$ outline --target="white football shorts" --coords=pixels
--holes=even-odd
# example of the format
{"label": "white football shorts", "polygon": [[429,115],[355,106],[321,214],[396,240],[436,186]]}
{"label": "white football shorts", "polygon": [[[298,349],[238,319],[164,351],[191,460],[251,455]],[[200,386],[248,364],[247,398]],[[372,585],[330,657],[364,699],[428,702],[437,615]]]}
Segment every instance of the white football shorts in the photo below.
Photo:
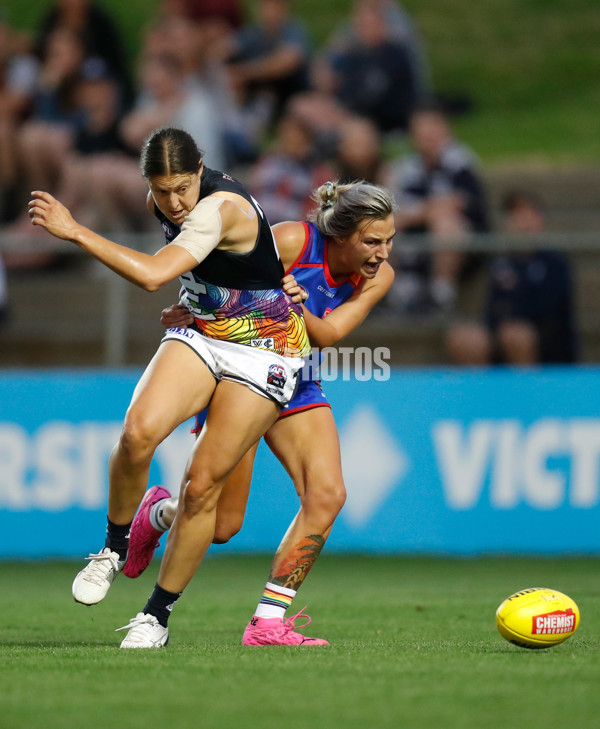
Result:
{"label": "white football shorts", "polygon": [[305,361],[300,357],[285,357],[267,350],[207,337],[192,329],[174,327],[167,330],[162,341],[174,340],[183,342],[196,352],[217,380],[226,379],[244,384],[257,393],[276,402],[282,407],[286,406],[295,394],[299,379],[299,373]]}

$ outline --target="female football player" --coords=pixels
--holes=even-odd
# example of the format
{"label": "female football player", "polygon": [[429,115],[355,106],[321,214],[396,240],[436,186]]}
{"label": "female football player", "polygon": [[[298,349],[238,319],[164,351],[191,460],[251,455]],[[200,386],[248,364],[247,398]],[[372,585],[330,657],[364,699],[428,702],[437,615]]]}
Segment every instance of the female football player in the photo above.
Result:
{"label": "female football player", "polygon": [[122,648],[160,647],[168,643],[167,623],[171,609],[194,574],[214,536],[217,503],[224,484],[242,457],[274,422],[293,395],[304,355],[310,351],[301,309],[281,288],[283,269],[268,222],[261,209],[240,183],[203,165],[202,155],[191,136],[182,130],[167,128],[156,130],[142,146],[141,171],[149,186],[148,207],[163,226],[168,244],[153,256],[114,243],[77,223],[63,205],[47,192],[34,192],[28,208],[31,221],[57,237],[68,240],[131,282],[151,292],[179,277],[194,320],[187,329],[170,329],[135,389],[119,440],[110,457],[108,525],[105,546],[73,580],[74,600],[90,606],[102,600],[126,559],[130,525],[145,491],[151,459],[157,446],[180,424],[208,406],[206,424],[191,453],[184,473],[178,519],[171,530],[157,583],[145,607],[130,622]]}

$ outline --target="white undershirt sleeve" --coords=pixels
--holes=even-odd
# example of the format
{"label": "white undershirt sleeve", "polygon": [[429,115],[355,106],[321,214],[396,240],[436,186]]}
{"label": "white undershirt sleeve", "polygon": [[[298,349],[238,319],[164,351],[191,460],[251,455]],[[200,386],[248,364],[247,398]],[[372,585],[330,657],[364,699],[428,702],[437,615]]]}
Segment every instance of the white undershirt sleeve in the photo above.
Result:
{"label": "white undershirt sleeve", "polygon": [[222,221],[219,209],[226,199],[218,196],[209,196],[199,201],[195,208],[188,214],[183,223],[180,234],[172,241],[171,245],[177,245],[182,247],[187,251],[200,263],[217,247],[221,239]]}

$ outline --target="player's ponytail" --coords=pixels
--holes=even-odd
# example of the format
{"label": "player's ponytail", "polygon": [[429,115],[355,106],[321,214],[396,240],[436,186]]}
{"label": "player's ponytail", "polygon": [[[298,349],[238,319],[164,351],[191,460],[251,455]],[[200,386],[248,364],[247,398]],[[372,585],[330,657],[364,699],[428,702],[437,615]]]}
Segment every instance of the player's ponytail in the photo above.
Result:
{"label": "player's ponytail", "polygon": [[394,212],[395,204],[392,196],[385,188],[362,181],[341,185],[334,181],[328,181],[319,187],[312,197],[317,202],[317,208],[309,217],[316,225],[320,233],[326,237],[346,237],[351,235],[357,230],[360,223],[367,218],[372,219],[384,219]]}
{"label": "player's ponytail", "polygon": [[167,176],[181,174],[194,174],[198,172],[204,152],[198,148],[192,136],[182,129],[164,127],[153,131],[143,144],[140,157],[140,166],[143,177],[147,179],[154,176]]}

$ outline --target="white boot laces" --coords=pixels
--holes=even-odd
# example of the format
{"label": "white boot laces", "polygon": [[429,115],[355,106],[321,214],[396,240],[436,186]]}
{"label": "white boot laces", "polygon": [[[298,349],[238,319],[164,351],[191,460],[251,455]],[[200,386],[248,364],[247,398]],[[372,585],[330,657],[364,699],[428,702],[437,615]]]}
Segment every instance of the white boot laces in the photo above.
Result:
{"label": "white boot laces", "polygon": [[90,560],[90,564],[86,567],[84,577],[86,581],[96,584],[101,586],[106,580],[110,574],[111,570],[118,571],[118,561],[110,551],[94,554],[92,553],[85,559]]}
{"label": "white boot laces", "polygon": [[119,628],[115,629],[115,633],[126,629],[130,631],[126,639],[133,642],[145,642],[147,639],[147,633],[148,629],[154,627],[156,618],[154,616],[147,614],[141,614],[131,619],[128,624]]}

